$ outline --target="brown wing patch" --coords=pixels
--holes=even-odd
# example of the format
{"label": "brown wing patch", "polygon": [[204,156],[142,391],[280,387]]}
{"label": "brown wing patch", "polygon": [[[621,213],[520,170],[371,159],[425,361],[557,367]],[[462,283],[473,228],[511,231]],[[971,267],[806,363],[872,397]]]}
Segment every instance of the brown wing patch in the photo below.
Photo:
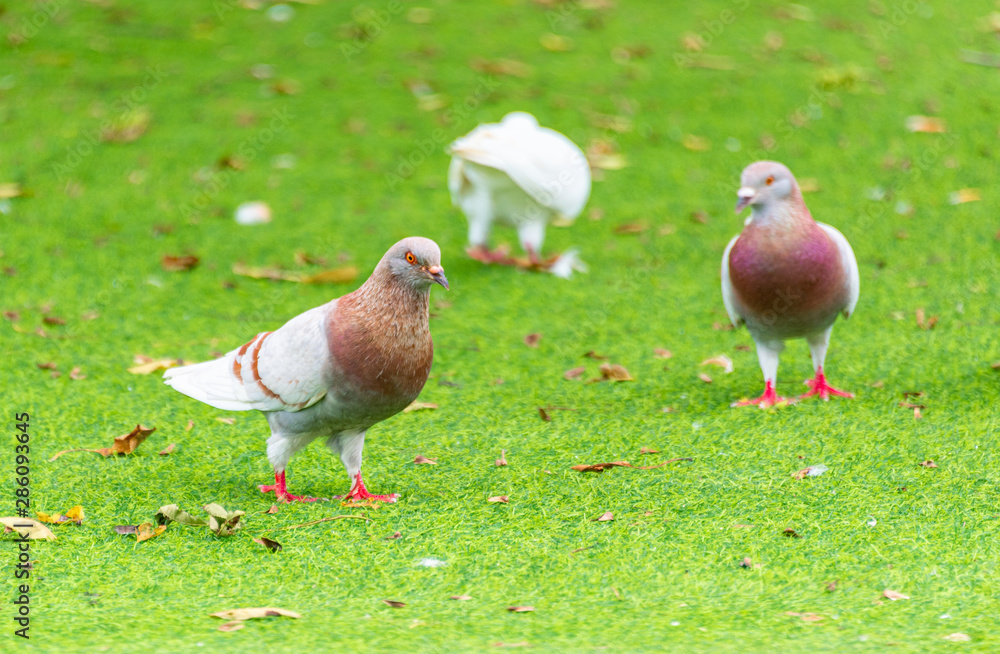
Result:
{"label": "brown wing patch", "polygon": [[260,350],[264,342],[273,332],[266,332],[259,338],[251,356],[251,366],[252,380],[257,383],[265,395],[271,398],[281,399],[278,395],[269,389],[263,382],[258,371],[259,359]]}

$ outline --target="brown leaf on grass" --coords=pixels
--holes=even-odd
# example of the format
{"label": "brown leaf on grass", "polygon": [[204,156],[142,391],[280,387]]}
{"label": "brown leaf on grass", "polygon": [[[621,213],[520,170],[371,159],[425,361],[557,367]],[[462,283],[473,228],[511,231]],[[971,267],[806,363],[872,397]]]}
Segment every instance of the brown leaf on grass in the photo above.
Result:
{"label": "brown leaf on grass", "polygon": [[548,414],[544,408],[539,407],[538,412],[542,420],[546,422],[551,422],[551,418]]}
{"label": "brown leaf on grass", "polygon": [[949,194],[949,200],[950,204],[955,205],[979,201],[981,200],[981,195],[978,188],[964,188]]}
{"label": "brown leaf on grass", "polygon": [[586,370],[585,366],[580,366],[567,370],[563,375],[564,379],[571,380],[579,378]]}
{"label": "brown leaf on grass", "polygon": [[592,350],[591,350],[582,355],[586,358],[597,360],[606,360],[610,357],[603,355],[599,354]]}
{"label": "brown leaf on grass", "polygon": [[197,266],[200,260],[197,256],[189,255],[175,255],[165,254],[161,260],[161,265],[164,270],[173,272],[188,271]]}
{"label": "brown leaf on grass", "polygon": [[892,601],[905,600],[910,599],[910,597],[894,590],[887,589],[883,591],[882,596]]}
{"label": "brown leaf on grass", "polygon": [[393,608],[402,608],[407,605],[403,602],[394,600],[385,599],[380,600],[387,605]]}
{"label": "brown leaf on grass", "polygon": [[171,522],[176,522],[188,526],[204,526],[208,524],[206,520],[196,517],[178,507],[177,503],[160,507],[154,515],[157,524],[168,524]]}
{"label": "brown leaf on grass", "polygon": [[509,502],[509,497],[505,495],[498,496],[489,497],[487,500],[488,503],[503,503],[505,504]]}
{"label": "brown leaf on grass", "polygon": [[495,460],[495,466],[499,467],[509,465],[505,457],[505,450],[501,450],[501,457]]}
{"label": "brown leaf on grass", "polygon": [[614,233],[621,235],[639,234],[647,230],[649,226],[641,223],[626,223],[616,226],[614,229]]}
{"label": "brown leaf on grass", "polygon": [[218,627],[218,631],[229,632],[237,631],[244,628],[245,626],[244,622],[235,621],[231,621],[223,624]]}
{"label": "brown leaf on grass", "polygon": [[528,347],[537,348],[539,342],[541,338],[541,334],[537,333],[530,333],[523,338],[524,342]]}
{"label": "brown leaf on grass", "polygon": [[81,380],[86,379],[87,375],[81,373],[81,368],[78,366],[73,367],[69,374],[70,378],[74,380]]}
{"label": "brown leaf on grass", "polygon": [[794,538],[801,538],[801,535],[792,528],[785,528],[782,533],[787,537]]}
{"label": "brown leaf on grass", "polygon": [[400,539],[402,536],[401,532],[397,531],[392,534],[392,535],[384,537],[384,540],[393,540]]}
{"label": "brown leaf on grass", "polygon": [[346,266],[322,271],[309,275],[303,276],[299,281],[306,284],[339,284],[352,282],[358,277],[358,268],[353,266]]}
{"label": "brown leaf on grass", "polygon": [[234,425],[236,422],[236,418],[232,417],[216,417],[217,421],[227,425]]}
{"label": "brown leaf on grass", "polygon": [[632,467],[630,463],[626,461],[614,461],[616,462],[611,462],[586,465],[580,465],[572,466],[570,469],[581,472],[595,472],[600,473],[607,469],[614,467]]}
{"label": "brown leaf on grass", "polygon": [[171,454],[176,447],[176,443],[171,443],[164,449],[158,452],[160,456],[167,456]]}
{"label": "brown leaf on grass", "polygon": [[135,534],[137,530],[137,525],[120,525],[113,528],[115,532],[122,535]]}
{"label": "brown leaf on grass", "polygon": [[753,564],[751,559],[749,556],[745,556],[740,563],[740,567],[745,568],[752,568]]}
{"label": "brown leaf on grass", "polygon": [[487,60],[482,58],[476,57],[469,62],[470,68],[479,72],[497,75],[504,75],[525,78],[532,76],[533,68],[529,65],[515,60],[507,59]]}
{"label": "brown leaf on grass", "polygon": [[534,606],[527,605],[525,606],[511,606],[506,609],[510,612],[517,613],[532,612],[536,609]]}
{"label": "brown leaf on grass", "polygon": [[2,314],[4,318],[12,322],[15,322],[21,319],[20,313],[16,311],[5,310]]}
{"label": "brown leaf on grass", "polygon": [[95,311],[88,311],[81,314],[80,319],[84,321],[91,321],[96,319],[100,317],[99,313]]}
{"label": "brown leaf on grass", "polygon": [[655,454],[660,452],[661,451],[645,447],[641,447],[640,454]]}
{"label": "brown leaf on grass", "polygon": [[142,355],[135,355],[133,360],[137,365],[131,367],[126,370],[130,373],[143,375],[167,369],[181,364],[182,362],[177,359],[154,359],[150,357]]}
{"label": "brown leaf on grass", "polygon": [[263,536],[259,538],[253,538],[252,540],[266,548],[270,552],[274,553],[282,551],[282,545],[278,542]]}
{"label": "brown leaf on grass", "polygon": [[990,365],[991,369],[998,370],[1000,370],[1000,360],[993,362]]}
{"label": "brown leaf on grass", "polygon": [[40,512],[36,512],[36,516],[40,522],[52,524],[61,524],[71,522],[78,526],[81,525],[84,519],[84,511],[82,505],[76,505],[70,509],[64,514],[53,514],[51,515]]}
{"label": "brown leaf on grass", "polygon": [[19,517],[0,517],[0,524],[4,525],[3,533],[8,533],[15,531],[30,540],[38,539],[55,540],[56,536],[45,525],[38,521],[27,518]]}
{"label": "brown leaf on grass", "polygon": [[473,599],[471,596],[467,595],[458,595],[454,596],[450,596],[449,599],[459,601],[467,601]]}
{"label": "brown leaf on grass", "polygon": [[109,127],[102,131],[101,138],[104,142],[125,143],[133,142],[142,136],[150,124],[152,116],[147,107],[140,106],[132,108],[113,121]]}
{"label": "brown leaf on grass", "polygon": [[44,370],[57,371],[58,367],[56,363],[50,361],[48,362],[40,363],[36,363],[36,368]]}
{"label": "brown leaf on grass", "polygon": [[607,511],[603,513],[603,514],[596,518],[592,519],[592,521],[602,522],[613,521],[615,517],[611,511]]}
{"label": "brown leaf on grass", "polygon": [[733,373],[734,367],[732,360],[724,354],[722,354],[702,361],[698,366],[714,365],[724,369],[725,374]]}
{"label": "brown leaf on grass", "polygon": [[926,460],[920,463],[917,465],[927,468],[938,468],[938,465],[932,460]]}
{"label": "brown leaf on grass", "polygon": [[654,357],[662,359],[669,359],[673,356],[671,351],[667,349],[658,348],[654,350]]}
{"label": "brown leaf on grass", "polygon": [[185,428],[186,433],[187,432],[192,430],[194,426],[194,421],[189,419]]}
{"label": "brown leaf on grass", "polygon": [[62,318],[55,316],[45,316],[41,319],[43,323],[50,326],[61,326],[66,324],[66,321]]}
{"label": "brown leaf on grass", "polygon": [[606,363],[601,365],[599,369],[603,380],[616,381],[614,382],[629,381],[633,381],[634,379],[623,365]]}
{"label": "brown leaf on grass", "polygon": [[749,345],[745,344],[739,344],[735,346],[734,345],[734,349],[738,351],[744,351],[748,352],[752,349]]}
{"label": "brown leaf on grass", "polygon": [[735,326],[728,322],[724,323],[716,321],[712,325],[713,330],[720,331],[733,331]]}
{"label": "brown leaf on grass", "polygon": [[210,515],[208,525],[209,529],[218,536],[223,537],[231,536],[243,526],[241,519],[245,512],[240,510],[232,511],[228,511],[220,505],[213,503],[209,503],[202,508]]}
{"label": "brown leaf on grass", "polygon": [[403,413],[409,413],[417,411],[428,410],[435,410],[439,408],[438,404],[415,401],[403,409]]}
{"label": "brown leaf on grass", "polygon": [[276,505],[271,505],[271,507],[262,513],[265,514],[275,514],[279,512],[279,507]]}
{"label": "brown leaf on grass", "polygon": [[436,465],[436,461],[434,461],[422,455],[417,455],[414,460],[414,464],[427,464]]}
{"label": "brown leaf on grass", "polygon": [[252,619],[271,617],[286,617],[297,619],[302,617],[300,614],[286,609],[269,607],[261,608],[241,608],[222,611],[211,614],[209,616],[229,621],[235,621],[239,622]]}
{"label": "brown leaf on grass", "polygon": [[251,267],[241,263],[233,264],[232,271],[236,275],[259,279],[267,279],[311,284],[330,283],[346,283],[356,280],[359,270],[353,266],[348,266],[327,270],[312,274],[282,270],[274,267]]}
{"label": "brown leaf on grass", "polygon": [[115,438],[111,446],[97,449],[81,448],[66,450],[59,452],[49,459],[50,462],[55,460],[65,453],[79,451],[85,451],[99,453],[106,457],[121,454],[132,454],[138,447],[157,428],[146,428],[140,424],[129,433]]}
{"label": "brown leaf on grass", "polygon": [[923,330],[932,330],[939,320],[938,316],[933,316],[929,319],[926,318],[925,310],[922,308],[918,308],[915,312],[916,325]]}
{"label": "brown leaf on grass", "polygon": [[713,383],[713,379],[708,375],[707,374],[702,372],[703,373],[698,373],[698,378],[705,383],[709,384]]}
{"label": "brown leaf on grass", "polygon": [[832,582],[831,582],[825,586],[825,590],[828,592],[833,592],[836,590],[837,586],[837,580],[836,580]]}
{"label": "brown leaf on grass", "polygon": [[946,123],[942,118],[919,115],[911,115],[906,118],[906,129],[911,132],[916,133],[943,133],[948,131]]}
{"label": "brown leaf on grass", "polygon": [[135,533],[137,538],[137,542],[143,542],[158,536],[162,534],[167,529],[166,525],[162,525],[154,528],[151,523],[144,523],[136,527]]}
{"label": "brown leaf on grass", "polygon": [[540,38],[540,43],[545,49],[551,52],[566,52],[572,50],[574,46],[573,40],[568,37],[563,36],[552,33],[545,33]]}
{"label": "brown leaf on grass", "polygon": [[786,615],[793,617],[797,617],[806,622],[817,622],[823,620],[824,616],[813,613],[808,613],[786,612]]}

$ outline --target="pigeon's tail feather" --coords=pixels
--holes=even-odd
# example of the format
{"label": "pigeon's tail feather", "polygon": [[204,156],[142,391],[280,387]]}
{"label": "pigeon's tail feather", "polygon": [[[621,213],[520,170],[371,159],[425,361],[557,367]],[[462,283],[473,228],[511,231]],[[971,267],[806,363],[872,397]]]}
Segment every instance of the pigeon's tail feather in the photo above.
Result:
{"label": "pigeon's tail feather", "polygon": [[255,409],[251,400],[232,371],[235,352],[215,360],[169,369],[163,375],[166,384],[178,391],[192,398],[219,409],[235,411],[245,411]]}

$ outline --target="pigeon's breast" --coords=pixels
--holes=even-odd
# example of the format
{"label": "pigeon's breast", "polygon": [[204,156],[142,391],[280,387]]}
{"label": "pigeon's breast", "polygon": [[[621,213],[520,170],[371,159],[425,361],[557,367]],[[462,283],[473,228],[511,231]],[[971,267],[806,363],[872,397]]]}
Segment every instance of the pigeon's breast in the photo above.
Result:
{"label": "pigeon's breast", "polygon": [[783,338],[805,336],[826,328],[846,305],[848,294],[846,275],[837,246],[817,224],[811,223],[808,229],[789,229],[767,226],[762,227],[750,223],[729,252],[729,273],[733,288],[742,313],[750,329]]}

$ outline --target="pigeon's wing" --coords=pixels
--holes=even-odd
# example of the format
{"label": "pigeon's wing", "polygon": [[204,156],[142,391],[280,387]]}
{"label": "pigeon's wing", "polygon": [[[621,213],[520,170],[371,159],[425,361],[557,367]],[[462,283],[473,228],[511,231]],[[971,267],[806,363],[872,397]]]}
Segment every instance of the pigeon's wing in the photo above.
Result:
{"label": "pigeon's wing", "polygon": [[262,332],[248,343],[216,360],[167,370],[164,374],[165,383],[186,395],[217,408],[227,410],[298,411],[313,405],[326,395],[332,368],[325,330],[325,317],[333,307],[332,303],[308,311],[294,318],[274,332]]}
{"label": "pigeon's wing", "polygon": [[551,129],[539,127],[532,119],[509,120],[509,115],[502,123],[482,125],[451,145],[449,151],[466,160],[502,171],[536,202],[571,219],[579,215],[588,200],[591,188],[590,170],[585,155],[573,142],[563,135]]}
{"label": "pigeon's wing", "polygon": [[453,206],[461,206],[461,200],[468,191],[469,183],[464,174],[463,167],[463,162],[461,158],[457,156],[453,156],[449,165],[448,178],[448,184]]}
{"label": "pigeon's wing", "polygon": [[745,321],[738,311],[736,305],[732,283],[729,272],[729,259],[731,250],[737,241],[740,235],[738,234],[732,238],[726,247],[722,258],[721,267],[721,286],[724,305],[733,325],[738,327]]}
{"label": "pigeon's wing", "polygon": [[855,255],[849,243],[842,233],[832,226],[822,223],[817,223],[831,238],[837,246],[840,255],[843,268],[847,275],[847,281],[849,288],[849,294],[848,301],[842,310],[845,317],[850,318],[853,314],[860,294],[860,279],[859,270]]}

